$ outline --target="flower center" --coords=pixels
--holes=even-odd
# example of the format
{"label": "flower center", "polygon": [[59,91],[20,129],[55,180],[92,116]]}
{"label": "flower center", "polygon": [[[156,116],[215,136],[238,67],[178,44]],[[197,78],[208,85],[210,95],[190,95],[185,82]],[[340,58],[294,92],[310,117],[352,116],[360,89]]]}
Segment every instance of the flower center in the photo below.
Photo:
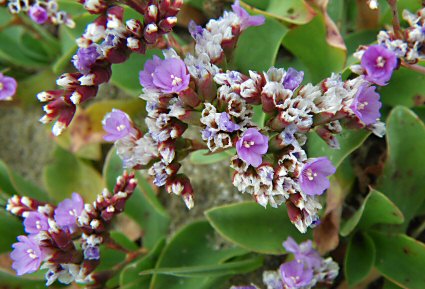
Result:
{"label": "flower center", "polygon": [[253,141],[245,141],[244,140],[243,145],[245,148],[249,148],[254,145],[255,145],[255,142]]}
{"label": "flower center", "polygon": [[39,231],[41,228],[41,223],[38,219],[36,222],[36,227]]}
{"label": "flower center", "polygon": [[123,124],[122,124],[118,126],[117,125],[117,129],[119,132],[125,129],[127,127]]}
{"label": "flower center", "polygon": [[296,283],[300,280],[300,276],[291,276],[291,279]]}
{"label": "flower center", "polygon": [[384,57],[380,56],[378,58],[377,56],[376,62],[376,66],[380,68],[383,68],[385,66],[386,60],[385,61]]}
{"label": "flower center", "polygon": [[4,85],[1,81],[0,83],[0,91],[3,90],[4,86]]}
{"label": "flower center", "polygon": [[71,209],[73,210],[69,210],[69,215],[74,216],[78,215],[77,214],[75,209]]}
{"label": "flower center", "polygon": [[307,169],[306,173],[308,180],[313,181],[316,176],[317,178],[317,173],[315,173],[311,170],[313,169],[308,168],[310,169]]}
{"label": "flower center", "polygon": [[366,101],[362,103],[359,103],[357,107],[359,111],[360,110],[363,110],[368,104],[368,102]]}
{"label": "flower center", "polygon": [[181,78],[176,76],[172,74],[170,76],[172,80],[172,85],[175,86],[179,85],[182,81],[182,79]]}
{"label": "flower center", "polygon": [[34,251],[33,249],[29,249],[25,252],[27,252],[30,258],[35,259],[37,258],[37,256]]}

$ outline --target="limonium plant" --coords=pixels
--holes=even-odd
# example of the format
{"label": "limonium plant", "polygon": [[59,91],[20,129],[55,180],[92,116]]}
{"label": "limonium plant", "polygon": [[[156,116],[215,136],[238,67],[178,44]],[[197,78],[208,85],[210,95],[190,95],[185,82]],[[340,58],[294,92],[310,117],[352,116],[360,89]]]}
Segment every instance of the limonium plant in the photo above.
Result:
{"label": "limonium plant", "polygon": [[[24,230],[8,246],[8,259],[15,276],[0,270],[0,288],[4,274],[7,288],[26,281],[53,287],[77,283],[87,288],[260,289],[349,288],[384,277],[383,288],[425,288],[422,275],[416,271],[424,266],[425,247],[418,242],[425,231],[424,209],[425,193],[416,182],[424,177],[417,172],[423,158],[411,159],[409,151],[422,152],[420,142],[425,140],[423,126],[425,37],[425,2],[419,3],[417,12],[400,11],[396,0],[387,0],[386,12],[392,23],[377,33],[375,42],[366,41],[350,48],[353,57],[339,65],[318,68],[327,54],[339,57],[338,48],[346,57],[349,30],[334,22],[327,1],[271,1],[262,4],[240,1],[132,0],[82,0],[73,2],[50,0],[0,0],[0,6],[12,16],[0,24],[0,38],[30,45],[23,50],[0,47],[0,99],[5,106],[27,101],[25,94],[37,88],[36,98],[43,103],[44,114],[39,121],[51,128],[51,138],[57,140],[56,159],[43,173],[50,196],[0,163],[0,204],[7,215],[7,222]],[[206,164],[214,157],[220,158],[222,171],[231,172],[222,181],[234,190],[236,203],[206,209],[203,220],[192,222],[186,220],[211,195],[196,188],[196,170],[205,176],[211,175],[210,167],[187,168],[189,160],[199,153]],[[273,53],[273,61],[241,59],[239,49],[250,50],[258,58],[256,47],[243,47],[249,36],[266,31],[281,35],[277,43],[286,47],[282,61],[276,61],[277,49]],[[124,104],[116,99],[108,100],[98,107],[99,100],[112,85],[135,92],[120,82],[130,74],[139,96]],[[165,194],[181,203],[185,226],[167,238],[179,220],[173,220],[161,204],[173,202]],[[366,20],[382,8],[380,2],[369,0],[356,3],[357,13]],[[395,100],[392,84],[401,80],[410,81],[409,100]],[[91,194],[86,192],[100,183],[106,189]],[[304,38],[316,33],[325,39],[308,41]],[[392,108],[393,104],[409,106],[418,116],[406,108]],[[225,277],[253,272],[225,282]],[[47,47],[46,60],[36,53]],[[407,270],[394,270],[396,260]],[[227,203],[231,190],[222,189]],[[415,128],[414,132],[400,128],[400,124]],[[55,83],[48,83],[54,74],[60,74]],[[102,151],[110,148],[110,152],[105,159]],[[359,194],[354,197],[347,197],[352,190]],[[43,73],[31,76],[38,68]],[[57,181],[63,176],[69,183]],[[168,205],[174,212],[179,206]],[[30,76],[20,83],[23,74]],[[418,81],[412,85],[413,73]]]}

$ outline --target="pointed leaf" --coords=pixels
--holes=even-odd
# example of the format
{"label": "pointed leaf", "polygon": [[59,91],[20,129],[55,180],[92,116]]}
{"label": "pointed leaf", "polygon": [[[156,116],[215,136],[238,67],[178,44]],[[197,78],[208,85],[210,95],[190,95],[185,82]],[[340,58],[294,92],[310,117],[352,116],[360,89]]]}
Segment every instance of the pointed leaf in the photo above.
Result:
{"label": "pointed leaf", "polygon": [[207,218],[216,231],[226,239],[242,247],[254,252],[269,254],[281,254],[285,253],[282,243],[290,236],[299,241],[308,238],[308,235],[301,234],[290,221],[284,205],[277,209],[270,207],[266,209],[254,202],[245,202],[215,207],[205,212]]}
{"label": "pointed leaf", "polygon": [[340,232],[342,236],[346,236],[350,234],[355,228],[364,229],[372,226],[376,224],[400,224],[404,222],[403,214],[395,205],[390,199],[380,192],[375,190],[371,190],[361,206],[351,218],[345,223]]}

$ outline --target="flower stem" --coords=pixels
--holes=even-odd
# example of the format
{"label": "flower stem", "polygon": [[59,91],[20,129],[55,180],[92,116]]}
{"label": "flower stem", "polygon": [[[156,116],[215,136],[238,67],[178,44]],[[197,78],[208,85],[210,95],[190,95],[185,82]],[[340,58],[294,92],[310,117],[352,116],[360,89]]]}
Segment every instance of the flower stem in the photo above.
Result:
{"label": "flower stem", "polygon": [[401,66],[402,66],[406,68],[420,73],[425,74],[425,67],[420,65],[414,64],[409,64],[403,61],[401,62]]}
{"label": "flower stem", "polygon": [[403,33],[402,33],[399,19],[397,5],[397,0],[387,0],[388,4],[389,4],[392,11],[392,23],[395,36],[399,39],[403,39]]}

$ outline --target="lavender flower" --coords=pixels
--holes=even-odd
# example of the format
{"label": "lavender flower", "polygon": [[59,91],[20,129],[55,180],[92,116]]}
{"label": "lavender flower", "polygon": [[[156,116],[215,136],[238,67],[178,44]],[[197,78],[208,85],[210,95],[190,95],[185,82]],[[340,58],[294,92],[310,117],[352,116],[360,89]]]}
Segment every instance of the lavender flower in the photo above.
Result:
{"label": "lavender flower", "polygon": [[394,52],[389,50],[381,45],[374,45],[369,47],[364,53],[361,60],[361,64],[362,68],[366,71],[366,78],[367,80],[379,85],[386,85],[392,75],[393,71],[397,66],[397,57]]}
{"label": "lavender flower", "polygon": [[100,258],[100,250],[98,246],[90,246],[84,250],[84,258],[88,260],[99,260]]}
{"label": "lavender flower", "polygon": [[219,129],[225,131],[229,132],[233,132],[239,130],[240,128],[240,126],[231,121],[229,114],[225,112],[222,112],[219,117],[219,121],[218,126],[219,124]]}
{"label": "lavender flower", "polygon": [[49,228],[48,218],[45,215],[35,211],[31,211],[33,212],[29,212],[24,221],[25,232],[29,234],[37,234],[41,231],[47,231]]}
{"label": "lavender flower", "polygon": [[153,75],[155,71],[156,67],[157,67],[162,63],[162,59],[155,55],[154,55],[152,60],[148,60],[146,61],[144,66],[144,70],[140,71],[139,75],[139,79],[140,83],[144,88],[151,89],[156,89],[156,87],[153,83]]}
{"label": "lavender flower", "polygon": [[254,167],[258,167],[262,162],[262,156],[267,152],[268,148],[268,137],[260,133],[257,129],[253,128],[248,128],[245,132],[241,138],[237,141],[236,146],[237,152],[239,157],[247,163]]}
{"label": "lavender flower", "polygon": [[300,175],[299,180],[300,185],[303,192],[308,195],[321,195],[331,185],[327,177],[335,173],[336,169],[329,160],[325,157],[319,157],[321,158],[310,159],[304,166]]}
{"label": "lavender flower", "polygon": [[0,74],[0,100],[11,100],[13,95],[16,93],[17,85],[17,83],[15,79],[11,77],[5,76],[1,73]]}
{"label": "lavender flower", "polygon": [[253,16],[249,15],[249,13],[244,9],[240,6],[240,1],[236,0],[232,6],[231,6],[234,13],[239,17],[240,23],[240,30],[242,31],[250,27],[263,25],[265,21],[265,17],[261,15]]}
{"label": "lavender flower", "polygon": [[280,271],[282,280],[284,284],[286,289],[292,289],[301,288],[310,284],[313,278],[313,270],[307,267],[301,262],[297,260],[293,260],[293,261],[285,263],[280,266]]}
{"label": "lavender flower", "polygon": [[77,228],[76,219],[80,216],[84,209],[84,202],[81,196],[77,193],[72,193],[72,199],[66,199],[58,204],[57,208],[55,210],[54,214],[54,218],[57,224],[65,230],[69,230],[71,233],[75,232]]}
{"label": "lavender flower", "polygon": [[303,80],[304,76],[304,72],[302,71],[298,71],[293,68],[289,68],[287,71],[283,80],[283,85],[285,89],[294,90],[299,87],[299,86]]}
{"label": "lavender flower", "polygon": [[42,261],[44,260],[44,254],[34,239],[30,237],[24,236],[20,236],[17,238],[19,242],[12,244],[13,250],[10,255],[13,261],[12,268],[16,271],[18,276],[22,275],[32,273],[38,270]]}
{"label": "lavender flower", "polygon": [[368,84],[365,84],[360,87],[358,92],[353,100],[353,102],[350,107],[355,114],[364,124],[369,125],[376,123],[380,116],[380,112],[379,111],[382,105],[380,101],[380,95],[374,90],[377,89],[373,86],[369,86]]}
{"label": "lavender flower", "polygon": [[48,19],[48,14],[47,10],[42,7],[38,5],[34,5],[32,6],[31,6],[28,12],[28,14],[32,20],[38,24],[42,24],[46,22]]}
{"label": "lavender flower", "polygon": [[135,130],[132,125],[130,117],[126,113],[122,111],[117,109],[113,109],[112,112],[107,114],[104,118],[102,122],[103,128],[107,133],[103,138],[107,141],[113,142],[125,137],[131,133]]}
{"label": "lavender flower", "polygon": [[95,44],[85,48],[79,48],[76,55],[74,55],[73,62],[74,66],[81,72],[85,73],[89,71],[91,67],[96,61],[99,57],[100,55],[97,50],[97,46]]}
{"label": "lavender flower", "polygon": [[296,260],[301,261],[309,267],[314,268],[319,268],[322,262],[322,259],[319,253],[314,249],[310,240],[309,240],[298,245],[292,237],[288,237],[288,239],[283,243],[283,247],[285,248],[287,252],[294,254]]}
{"label": "lavender flower", "polygon": [[184,90],[189,86],[190,76],[187,71],[186,67],[184,63],[181,59],[175,58],[170,58],[162,61],[160,65],[155,68],[155,71],[152,77],[153,83],[161,92],[166,93],[176,93],[180,92]]}

